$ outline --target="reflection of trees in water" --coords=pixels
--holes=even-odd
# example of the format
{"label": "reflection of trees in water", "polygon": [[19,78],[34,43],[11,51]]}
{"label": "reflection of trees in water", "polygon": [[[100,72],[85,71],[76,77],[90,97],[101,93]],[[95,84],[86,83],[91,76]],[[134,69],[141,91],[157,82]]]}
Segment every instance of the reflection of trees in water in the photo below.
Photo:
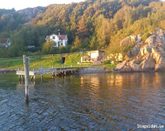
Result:
{"label": "reflection of trees in water", "polygon": [[[100,85],[100,80],[98,76],[94,75],[89,75],[85,76],[80,76],[80,78],[81,86],[84,87],[83,85],[87,83],[92,85],[97,85],[97,87]],[[95,86],[95,87],[96,87],[96,86]]]}
{"label": "reflection of trees in water", "polygon": [[122,87],[133,87],[137,85],[138,85],[139,88],[146,88],[149,86],[147,85],[152,85],[152,87],[160,87],[162,85],[163,81],[162,81],[164,77],[162,77],[163,75],[159,73],[123,73],[119,74],[112,74],[107,76],[108,78],[107,82],[109,86]]}
{"label": "reflection of trees in water", "polygon": [[[19,81],[17,85],[17,88],[24,88],[25,86],[25,85],[24,81]],[[29,87],[30,88],[34,88],[36,84],[36,82],[34,81],[30,81],[29,84],[28,88]]]}
{"label": "reflection of trees in water", "polygon": [[17,84],[17,91],[0,90],[2,93],[1,98],[7,99],[6,103],[7,102],[11,102],[10,105],[1,104],[1,113],[5,110],[11,114],[16,114],[15,117],[19,119],[7,118],[9,119],[13,119],[12,124],[16,119],[18,124],[26,123],[22,126],[27,126],[29,127],[35,124],[36,131],[38,128],[37,124],[40,122],[45,123],[50,127],[59,126],[59,122],[62,126],[66,126],[66,121],[71,125],[81,126],[82,123],[88,126],[90,122],[95,123],[96,127],[109,125],[114,122],[115,125],[123,126],[123,122],[126,125],[133,126],[140,122],[143,123],[158,123],[163,121],[164,115],[164,92],[160,93],[162,91],[164,91],[164,81],[165,75],[158,73],[124,73],[122,74],[101,74],[77,76],[71,76],[62,78],[58,78],[51,80],[50,79],[42,82],[41,81],[34,83],[30,88],[30,106],[27,108],[23,108],[24,104],[23,97],[24,99],[24,83]]}
{"label": "reflection of trees in water", "polygon": [[[154,89],[156,89],[160,88],[163,84],[163,78],[165,78],[163,75],[164,74],[156,73],[120,73],[122,74],[117,73],[113,73],[111,74],[107,74],[103,75],[103,74],[92,75],[88,75],[80,76],[80,81],[82,89],[83,88],[88,88],[89,92],[88,93],[89,97],[93,99],[106,97],[112,99],[116,99],[116,104],[117,102],[119,106],[121,104],[125,101],[123,100],[127,101],[131,96],[137,96],[141,102],[144,102],[147,97],[151,97],[149,96],[153,94],[151,93],[147,93]],[[156,90],[153,91],[157,92]],[[127,93],[129,92],[130,94]]]}
{"label": "reflection of trees in water", "polygon": [[3,74],[5,73],[0,73],[0,88],[5,89],[10,89],[8,88],[15,90],[16,89],[17,81],[17,77],[15,77],[15,74],[11,73],[7,73]]}

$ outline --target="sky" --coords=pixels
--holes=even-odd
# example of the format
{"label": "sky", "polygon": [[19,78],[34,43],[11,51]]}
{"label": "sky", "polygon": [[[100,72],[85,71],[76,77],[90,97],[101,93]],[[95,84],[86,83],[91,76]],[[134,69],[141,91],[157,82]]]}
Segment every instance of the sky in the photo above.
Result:
{"label": "sky", "polygon": [[[15,8],[17,10],[23,9],[29,7],[43,6],[47,6],[48,5],[58,3],[56,4],[65,3],[70,3],[75,2],[86,1],[84,0],[0,0],[0,8],[3,9],[10,9]],[[161,0],[164,1],[165,1],[165,0]]]}
{"label": "sky", "polygon": [[58,3],[56,4],[65,3],[69,3],[76,2],[85,1],[83,0],[0,0],[0,8],[3,9],[10,9],[15,8],[17,10],[23,9],[29,7],[43,6],[47,6],[48,5]]}

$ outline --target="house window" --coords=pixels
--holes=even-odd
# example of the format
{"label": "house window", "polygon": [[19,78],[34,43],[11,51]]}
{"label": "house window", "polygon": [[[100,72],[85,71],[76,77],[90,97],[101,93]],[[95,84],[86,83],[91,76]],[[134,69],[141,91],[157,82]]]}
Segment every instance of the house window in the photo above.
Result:
{"label": "house window", "polygon": [[58,46],[60,46],[60,42],[58,42]]}
{"label": "house window", "polygon": [[51,37],[54,39],[55,39],[55,36]]}

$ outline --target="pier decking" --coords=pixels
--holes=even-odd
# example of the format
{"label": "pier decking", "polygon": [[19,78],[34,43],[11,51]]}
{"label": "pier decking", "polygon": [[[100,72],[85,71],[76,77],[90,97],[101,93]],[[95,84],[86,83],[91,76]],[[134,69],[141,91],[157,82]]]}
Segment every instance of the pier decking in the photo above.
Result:
{"label": "pier decking", "polygon": [[[44,75],[49,74],[53,76],[51,77],[60,76],[64,76],[74,74],[78,72],[78,68],[74,67],[69,67],[71,68],[41,68],[37,70],[29,71],[29,75],[32,80],[36,78],[36,76],[40,76],[42,77]],[[17,70],[16,73],[16,75],[18,75],[20,79],[24,79],[25,72],[22,70]]]}

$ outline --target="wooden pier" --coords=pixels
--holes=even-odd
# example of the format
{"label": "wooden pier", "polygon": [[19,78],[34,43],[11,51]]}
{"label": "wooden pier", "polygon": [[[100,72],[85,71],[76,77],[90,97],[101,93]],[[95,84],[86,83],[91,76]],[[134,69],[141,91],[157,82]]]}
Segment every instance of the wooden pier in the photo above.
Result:
{"label": "wooden pier", "polygon": [[[48,75],[52,75],[52,77],[60,76],[64,76],[74,74],[78,72],[78,68],[72,67],[68,68],[41,68],[37,70],[29,71],[29,75],[31,79],[31,80],[35,80],[36,78],[36,76],[41,76],[41,78],[45,75],[50,74]],[[25,73],[23,70],[17,70],[16,73],[16,75],[18,75],[20,79],[20,80],[24,79]]]}

